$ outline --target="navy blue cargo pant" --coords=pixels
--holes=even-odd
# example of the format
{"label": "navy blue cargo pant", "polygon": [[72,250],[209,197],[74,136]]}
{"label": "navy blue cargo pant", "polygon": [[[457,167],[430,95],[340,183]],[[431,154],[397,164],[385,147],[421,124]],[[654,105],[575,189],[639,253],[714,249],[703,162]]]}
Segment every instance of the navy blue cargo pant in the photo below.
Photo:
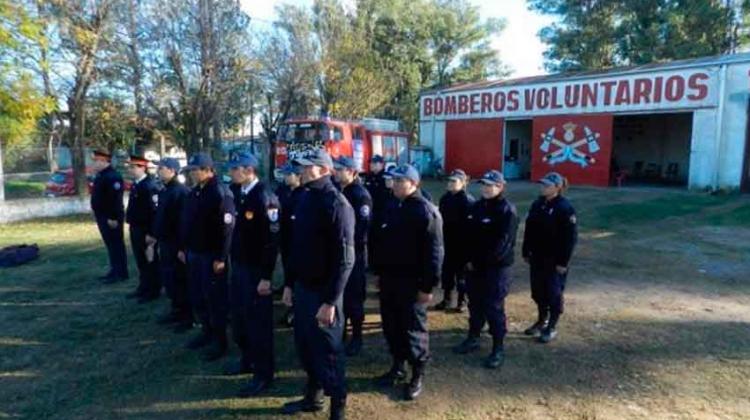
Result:
{"label": "navy blue cargo pant", "polygon": [[177,256],[179,250],[177,244],[170,240],[165,239],[158,242],[159,250],[159,273],[167,294],[171,302],[172,312],[179,315],[181,319],[187,321],[192,321],[192,315],[189,301],[186,264],[179,260]]}
{"label": "navy blue cargo pant", "polygon": [[447,251],[443,262],[441,274],[441,286],[445,293],[445,296],[449,296],[454,290],[458,291],[459,295],[463,295],[465,291],[464,265],[456,255],[454,250],[453,253],[449,255]]}
{"label": "navy blue cargo pant", "polygon": [[256,376],[269,381],[273,379],[275,370],[274,361],[273,304],[273,295],[260,296],[256,290],[260,281],[260,268],[240,262],[234,262],[232,266],[232,272],[229,298],[233,338],[240,349],[242,354],[242,364],[249,367],[253,367]]}
{"label": "navy blue cargo pant", "polygon": [[215,274],[213,270],[213,257],[208,254],[189,252],[187,256],[188,260],[188,270],[190,303],[198,320],[202,325],[204,332],[221,341],[226,340],[226,330],[228,315],[228,290],[226,270],[221,274]]}
{"label": "navy blue cargo pant", "polygon": [[383,331],[391,354],[395,362],[400,363],[407,361],[413,366],[422,367],[430,358],[429,347],[429,336],[426,305],[417,302],[417,290],[414,279],[408,279],[385,275],[380,280],[380,308]]}
{"label": "navy blue cargo pant", "polygon": [[554,328],[560,316],[564,311],[564,298],[563,294],[565,289],[567,274],[559,274],[556,269],[554,260],[547,258],[531,259],[530,269],[531,291],[532,298],[539,308],[540,319],[549,315],[550,326]]}
{"label": "navy blue cargo pant", "polygon": [[124,240],[123,223],[119,221],[117,227],[113,229],[108,226],[106,217],[100,216],[96,216],[96,223],[107,250],[109,263],[110,267],[108,275],[112,277],[128,278],[127,262],[127,258]]}
{"label": "navy blue cargo pant", "polygon": [[365,318],[364,305],[366,298],[366,266],[367,256],[366,247],[356,253],[355,263],[345,288],[344,299],[344,306],[343,306],[345,317],[351,324],[355,333],[361,333],[361,329]]}
{"label": "navy blue cargo pant", "polygon": [[137,292],[144,296],[152,297],[159,296],[161,289],[161,283],[159,273],[158,251],[154,249],[154,256],[153,260],[149,262],[146,256],[146,250],[147,246],[146,241],[147,230],[140,226],[134,225],[130,225],[130,234],[131,246],[135,259],[139,275],[139,283],[137,288]]}
{"label": "navy blue cargo pant", "polygon": [[329,327],[319,326],[316,316],[322,302],[320,292],[306,287],[297,282],[294,289],[294,331],[296,350],[302,365],[308,376],[307,391],[310,395],[322,388],[327,395],[334,399],[342,399],[346,397],[345,366],[344,349],[342,339],[344,324],[341,300],[335,303],[336,313],[333,325]]}
{"label": "navy blue cargo pant", "polygon": [[488,323],[490,333],[496,343],[501,345],[507,332],[505,308],[505,299],[508,295],[510,283],[510,273],[508,267],[489,267],[469,273],[467,287],[469,298],[469,335],[473,337],[479,337],[484,324]]}

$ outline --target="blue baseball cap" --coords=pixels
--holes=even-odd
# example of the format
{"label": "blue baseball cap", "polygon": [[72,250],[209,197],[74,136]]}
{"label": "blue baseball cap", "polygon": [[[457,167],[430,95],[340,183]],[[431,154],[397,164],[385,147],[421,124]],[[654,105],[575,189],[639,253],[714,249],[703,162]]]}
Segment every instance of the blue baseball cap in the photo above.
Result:
{"label": "blue baseball cap", "polygon": [[285,164],[278,168],[279,172],[283,175],[295,174],[298,175],[301,173],[301,169],[299,165],[296,165],[290,162],[285,163]]}
{"label": "blue baseball cap", "polygon": [[356,164],[352,158],[344,156],[342,156],[334,161],[334,168],[338,170],[343,169],[348,169],[356,171],[357,169]]}
{"label": "blue baseball cap", "polygon": [[191,156],[185,169],[190,170],[202,168],[213,168],[214,164],[213,160],[209,154],[203,152],[195,154]]}
{"label": "blue baseball cap", "polygon": [[466,181],[468,177],[466,173],[462,170],[460,169],[456,169],[451,172],[447,178],[449,180],[455,180]]}
{"label": "blue baseball cap", "polygon": [[549,172],[537,182],[547,186],[560,186],[564,184],[564,177],[556,172]]}
{"label": "blue baseball cap", "polygon": [[373,155],[371,159],[371,162],[376,163],[384,163],[384,159],[381,155],[377,154],[375,155]]}
{"label": "blue baseball cap", "polygon": [[250,153],[244,152],[240,152],[231,158],[228,164],[229,168],[233,169],[241,167],[248,167],[257,168],[259,164],[258,160],[255,156]]}
{"label": "blue baseball cap", "polygon": [[408,179],[415,183],[420,183],[420,175],[417,169],[413,166],[409,164],[405,164],[397,167],[391,173],[393,177],[397,179],[400,178]]}
{"label": "blue baseball cap", "polygon": [[165,167],[171,169],[176,172],[179,172],[180,168],[180,164],[178,159],[174,158],[166,157],[156,162],[157,167]]}
{"label": "blue baseball cap", "polygon": [[501,185],[506,183],[503,174],[497,170],[490,170],[483,175],[477,182],[490,185]]}
{"label": "blue baseball cap", "polygon": [[318,166],[330,168],[333,168],[333,162],[329,154],[325,150],[321,149],[315,149],[299,157],[294,159],[294,163],[303,166]]}

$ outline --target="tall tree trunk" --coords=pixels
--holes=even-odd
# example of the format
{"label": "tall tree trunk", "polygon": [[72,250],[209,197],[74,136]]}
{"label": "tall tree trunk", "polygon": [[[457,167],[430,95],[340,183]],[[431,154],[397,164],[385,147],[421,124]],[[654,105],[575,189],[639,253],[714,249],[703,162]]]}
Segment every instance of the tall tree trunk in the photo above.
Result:
{"label": "tall tree trunk", "polygon": [[79,196],[85,196],[88,192],[88,182],[86,176],[86,157],[84,141],[84,130],[85,126],[84,105],[80,100],[75,108],[71,108],[71,117],[70,122],[71,126],[69,131],[71,148],[72,166],[74,177],[76,192]]}

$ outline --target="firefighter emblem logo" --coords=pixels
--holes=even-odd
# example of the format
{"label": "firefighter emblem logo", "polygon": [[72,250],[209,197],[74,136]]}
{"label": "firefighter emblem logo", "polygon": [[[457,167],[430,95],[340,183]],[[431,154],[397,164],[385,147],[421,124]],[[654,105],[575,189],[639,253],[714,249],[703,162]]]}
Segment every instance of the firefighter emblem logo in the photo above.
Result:
{"label": "firefighter emblem logo", "polygon": [[[579,165],[583,168],[596,162],[594,155],[600,150],[598,140],[601,134],[593,131],[587,126],[583,125],[583,137],[577,139],[575,130],[578,126],[572,122],[568,122],[562,126],[564,131],[562,135],[562,140],[558,139],[555,135],[557,127],[552,127],[545,133],[541,134],[542,142],[540,150],[545,153],[542,160],[553,166],[568,161]],[[551,151],[553,145],[556,149]]]}

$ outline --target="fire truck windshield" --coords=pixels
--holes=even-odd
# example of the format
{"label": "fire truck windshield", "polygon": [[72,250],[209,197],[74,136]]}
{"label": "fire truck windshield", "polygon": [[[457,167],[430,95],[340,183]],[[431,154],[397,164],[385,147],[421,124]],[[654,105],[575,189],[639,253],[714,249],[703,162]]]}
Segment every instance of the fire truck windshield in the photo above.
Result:
{"label": "fire truck windshield", "polygon": [[330,135],[328,126],[323,123],[290,123],[282,125],[280,132],[279,140],[289,143],[312,143],[324,141],[329,139]]}

